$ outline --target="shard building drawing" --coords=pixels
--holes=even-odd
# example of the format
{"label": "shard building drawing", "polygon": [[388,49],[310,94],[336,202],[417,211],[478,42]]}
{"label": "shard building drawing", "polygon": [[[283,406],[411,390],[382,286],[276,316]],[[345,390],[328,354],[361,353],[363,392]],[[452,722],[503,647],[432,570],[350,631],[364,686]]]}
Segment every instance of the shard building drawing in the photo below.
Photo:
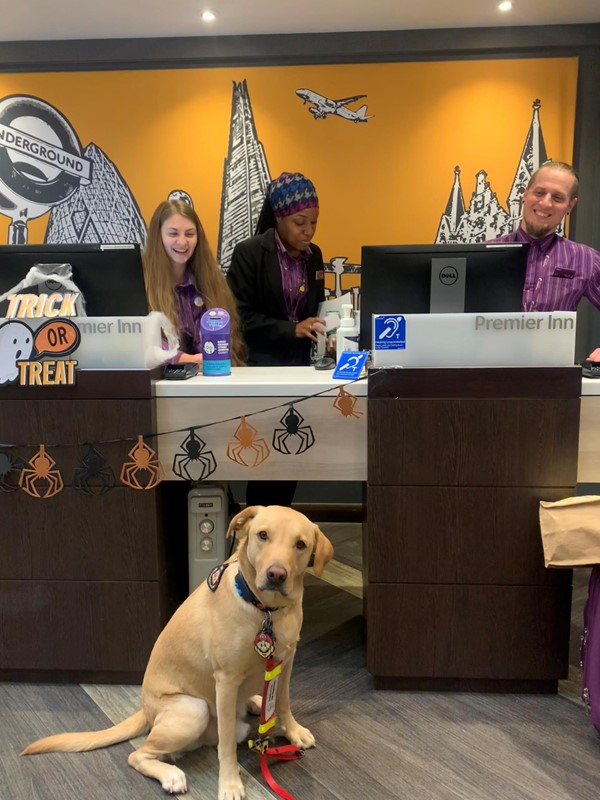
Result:
{"label": "shard building drawing", "polygon": [[217,261],[226,272],[229,267],[233,250],[238,241],[253,236],[270,178],[265,152],[257,134],[246,81],[233,84],[228,153],[224,163],[217,256]]}
{"label": "shard building drawing", "polygon": [[143,248],[146,238],[146,227],[138,206],[132,193],[116,167],[97,145],[90,143],[85,149],[84,154],[92,163],[92,181],[87,185],[81,185],[72,196],[51,210],[45,237],[45,243],[139,243]]}
{"label": "shard building drawing", "polygon": [[540,101],[536,99],[533,103],[533,112],[532,119],[507,200],[507,210],[501,206],[487,179],[489,175],[482,169],[475,175],[475,186],[468,207],[465,203],[460,179],[460,167],[454,167],[454,179],[445,211],[441,216],[435,243],[477,243],[514,231],[519,224],[522,211],[522,195],[532,174],[547,158],[539,117]]}

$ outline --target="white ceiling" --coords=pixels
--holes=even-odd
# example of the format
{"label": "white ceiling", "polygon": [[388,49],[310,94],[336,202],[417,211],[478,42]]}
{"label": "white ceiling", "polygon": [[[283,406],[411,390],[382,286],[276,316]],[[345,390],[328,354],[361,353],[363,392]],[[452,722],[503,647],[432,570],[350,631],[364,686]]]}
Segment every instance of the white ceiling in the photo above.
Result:
{"label": "white ceiling", "polygon": [[[0,0],[0,41],[197,36],[272,33],[310,33],[317,32],[451,28],[589,23],[600,22],[600,0],[513,0],[513,11],[506,15],[497,10],[497,0],[361,0]],[[217,21],[210,25],[200,22],[200,13],[208,7],[217,14]]]}

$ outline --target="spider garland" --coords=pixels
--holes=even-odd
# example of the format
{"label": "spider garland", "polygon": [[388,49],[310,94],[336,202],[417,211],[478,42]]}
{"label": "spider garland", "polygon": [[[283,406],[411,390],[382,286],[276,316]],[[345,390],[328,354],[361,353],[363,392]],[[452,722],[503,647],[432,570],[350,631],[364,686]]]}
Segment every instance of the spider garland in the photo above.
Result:
{"label": "spider garland", "polygon": [[[46,449],[46,445],[40,444],[38,452],[27,462],[0,449],[0,492],[11,492],[20,488],[33,497],[46,499],[54,496],[63,490],[64,482],[60,471]],[[144,435],[137,435],[137,442],[128,454],[131,460],[123,463],[119,477],[123,484],[137,490],[148,490],[156,487],[164,478],[164,471],[156,452],[144,440]],[[186,480],[204,480],[216,471],[217,463],[213,453],[205,449],[207,444],[195,433],[208,424],[188,427],[188,433],[174,457],[172,471],[179,477]],[[116,482],[113,470],[92,444],[88,444],[79,466],[73,472],[73,488],[88,494],[103,494],[113,488]],[[283,427],[274,429],[272,445],[279,453],[300,455],[315,444],[315,436],[311,426],[302,424],[306,421],[295,407],[294,403],[289,403],[287,410],[280,420]],[[257,430],[247,422],[245,416],[241,416],[239,425],[227,447],[227,457],[239,465],[254,467],[259,465],[269,457],[270,449],[265,439],[257,437]],[[345,417],[360,418],[364,413],[355,409],[357,399],[340,387],[332,405]],[[331,392],[330,388],[296,400],[300,402]],[[163,431],[149,436],[172,435],[178,431]],[[259,414],[282,406],[276,406],[252,413]],[[114,439],[103,444],[127,441],[127,439]],[[217,425],[232,420],[219,420],[209,425]],[[3,444],[2,448],[11,448],[17,445]]]}

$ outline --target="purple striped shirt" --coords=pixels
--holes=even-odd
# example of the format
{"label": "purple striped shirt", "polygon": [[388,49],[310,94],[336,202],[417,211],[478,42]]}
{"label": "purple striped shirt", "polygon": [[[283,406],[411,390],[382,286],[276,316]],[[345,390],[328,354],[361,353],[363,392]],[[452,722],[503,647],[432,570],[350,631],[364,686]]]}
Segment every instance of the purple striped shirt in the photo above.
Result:
{"label": "purple striped shirt", "polygon": [[496,238],[493,242],[524,242],[530,245],[528,254],[526,274],[522,303],[522,311],[575,311],[582,297],[586,297],[596,308],[600,309],[600,252],[588,246],[573,242],[553,232],[540,239],[531,238],[520,226],[515,232]]}
{"label": "purple striped shirt", "polygon": [[298,257],[293,257],[288,253],[276,230],[275,238],[277,253],[281,271],[283,293],[289,320],[296,323],[304,319],[307,302],[307,279],[306,262],[310,257],[311,253],[310,249],[301,252]]}
{"label": "purple striped shirt", "polygon": [[202,348],[200,326],[200,320],[205,310],[200,294],[195,284],[193,276],[190,270],[186,269],[183,281],[174,288],[178,304],[180,332],[180,351],[169,363],[177,363],[183,352],[191,355],[202,353]]}

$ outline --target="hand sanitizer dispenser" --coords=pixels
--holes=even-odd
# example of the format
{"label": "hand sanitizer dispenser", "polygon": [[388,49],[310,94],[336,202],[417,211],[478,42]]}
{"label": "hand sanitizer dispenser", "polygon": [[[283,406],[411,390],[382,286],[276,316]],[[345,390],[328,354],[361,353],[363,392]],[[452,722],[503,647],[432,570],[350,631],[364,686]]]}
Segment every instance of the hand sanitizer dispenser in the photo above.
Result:
{"label": "hand sanitizer dispenser", "polygon": [[358,342],[359,332],[354,319],[352,305],[345,303],[342,307],[342,314],[339,325],[336,332],[336,358],[338,362],[342,352],[351,350],[358,351]]}

